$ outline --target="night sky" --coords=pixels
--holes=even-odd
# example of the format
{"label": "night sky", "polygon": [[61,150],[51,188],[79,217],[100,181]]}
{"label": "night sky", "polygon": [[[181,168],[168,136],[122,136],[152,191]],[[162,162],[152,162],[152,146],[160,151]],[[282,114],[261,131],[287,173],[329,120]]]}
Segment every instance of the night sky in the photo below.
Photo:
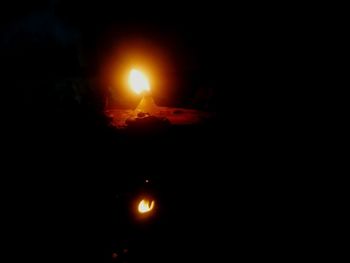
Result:
{"label": "night sky", "polygon": [[[294,118],[290,115],[295,96],[304,95],[300,87],[294,88],[302,63],[299,59],[302,41],[295,37],[294,23],[288,7],[279,7],[278,12],[269,5],[173,2],[93,1],[43,0],[39,1],[13,1],[1,8],[0,46],[2,85],[5,96],[3,101],[8,109],[5,140],[10,142],[7,155],[15,160],[8,176],[10,210],[17,211],[11,214],[16,221],[16,233],[11,235],[16,248],[11,257],[23,257],[23,260],[60,261],[69,259],[73,262],[196,262],[206,258],[218,263],[221,259],[250,260],[290,259],[303,249],[300,244],[292,241],[298,236],[302,220],[296,212],[300,197],[293,192],[297,183],[295,157],[292,147],[296,147],[301,130],[293,125]],[[215,118],[202,124],[185,127],[173,127],[166,132],[148,135],[131,135],[117,131],[110,126],[104,110],[106,96],[119,97],[118,93],[110,95],[109,89],[115,85],[112,72],[122,67],[125,53],[140,48],[158,69],[159,85],[155,85],[154,98],[159,105],[190,108],[215,113]],[[130,203],[141,193],[152,193],[159,205],[156,215],[147,222],[138,222],[130,211]],[[112,261],[112,252],[122,256]]]}

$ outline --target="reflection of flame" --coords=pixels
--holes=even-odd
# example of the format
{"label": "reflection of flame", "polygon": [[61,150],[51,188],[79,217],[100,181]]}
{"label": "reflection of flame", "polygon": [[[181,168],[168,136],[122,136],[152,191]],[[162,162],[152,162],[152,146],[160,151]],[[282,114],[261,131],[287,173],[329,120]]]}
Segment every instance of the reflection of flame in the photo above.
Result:
{"label": "reflection of flame", "polygon": [[129,85],[131,86],[132,90],[138,94],[139,94],[144,91],[150,91],[150,87],[149,82],[146,76],[141,71],[134,69],[132,69],[129,75]]}
{"label": "reflection of flame", "polygon": [[152,210],[154,206],[154,202],[153,200],[150,205],[150,202],[147,200],[142,199],[144,200],[140,201],[139,205],[138,206],[138,211],[141,213],[146,213]]}

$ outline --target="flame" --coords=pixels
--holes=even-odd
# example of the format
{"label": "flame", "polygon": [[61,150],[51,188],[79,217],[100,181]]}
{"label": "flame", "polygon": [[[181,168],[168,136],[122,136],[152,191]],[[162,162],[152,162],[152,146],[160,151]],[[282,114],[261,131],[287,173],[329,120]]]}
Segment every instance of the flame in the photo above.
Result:
{"label": "flame", "polygon": [[129,78],[129,85],[131,86],[132,90],[138,94],[142,93],[144,91],[150,91],[150,87],[148,79],[146,75],[140,71],[135,69],[133,69],[130,71]]}
{"label": "flame", "polygon": [[149,200],[142,199],[144,200],[141,200],[138,206],[138,211],[141,213],[146,213],[151,211],[154,207],[154,202],[153,200],[150,204]]}

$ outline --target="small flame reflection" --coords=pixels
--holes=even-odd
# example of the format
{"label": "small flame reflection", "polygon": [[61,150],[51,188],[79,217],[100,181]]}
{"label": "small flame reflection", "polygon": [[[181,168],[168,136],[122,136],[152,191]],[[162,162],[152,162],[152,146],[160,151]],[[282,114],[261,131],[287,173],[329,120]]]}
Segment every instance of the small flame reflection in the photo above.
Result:
{"label": "small flame reflection", "polygon": [[148,200],[142,199],[144,200],[141,200],[138,206],[138,211],[141,213],[147,213],[151,211],[154,207],[154,201],[151,201],[151,202]]}

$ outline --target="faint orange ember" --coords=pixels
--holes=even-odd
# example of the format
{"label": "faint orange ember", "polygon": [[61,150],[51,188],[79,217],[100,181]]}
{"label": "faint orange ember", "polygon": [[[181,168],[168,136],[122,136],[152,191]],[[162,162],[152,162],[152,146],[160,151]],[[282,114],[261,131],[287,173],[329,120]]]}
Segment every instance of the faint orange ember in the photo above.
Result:
{"label": "faint orange ember", "polygon": [[142,199],[144,200],[141,200],[138,206],[138,211],[141,213],[147,213],[151,211],[154,207],[154,201],[151,201],[151,202],[148,200]]}

